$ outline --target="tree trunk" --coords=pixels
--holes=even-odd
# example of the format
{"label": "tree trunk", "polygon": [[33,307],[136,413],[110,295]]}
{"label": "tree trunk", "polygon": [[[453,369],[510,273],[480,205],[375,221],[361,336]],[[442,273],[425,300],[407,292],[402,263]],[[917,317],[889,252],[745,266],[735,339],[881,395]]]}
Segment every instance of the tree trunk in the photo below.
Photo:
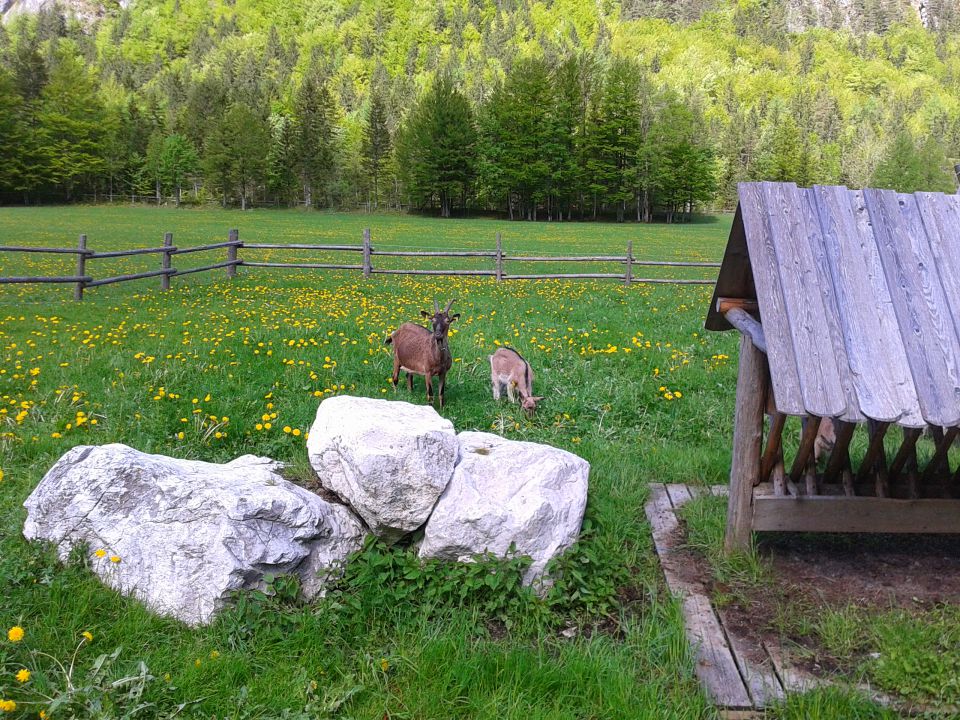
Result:
{"label": "tree trunk", "polygon": [[181,199],[181,186],[177,184],[176,191],[176,199],[175,204],[178,209],[180,207]]}
{"label": "tree trunk", "polygon": [[158,179],[155,183],[156,202],[157,206],[161,206],[161,190],[159,181]]}

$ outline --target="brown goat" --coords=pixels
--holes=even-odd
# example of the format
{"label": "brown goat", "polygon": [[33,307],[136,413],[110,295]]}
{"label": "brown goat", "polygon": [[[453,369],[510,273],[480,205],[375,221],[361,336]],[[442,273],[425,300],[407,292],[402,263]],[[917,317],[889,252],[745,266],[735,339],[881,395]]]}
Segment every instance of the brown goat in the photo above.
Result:
{"label": "brown goat", "polygon": [[501,396],[501,390],[505,386],[508,397],[511,402],[515,402],[514,388],[519,393],[522,408],[531,415],[536,409],[537,402],[544,397],[532,395],[533,372],[528,362],[513,348],[502,347],[489,357],[491,368],[491,382],[494,399],[499,400]]}
{"label": "brown goat", "polygon": [[448,344],[448,333],[450,324],[460,317],[459,313],[450,316],[449,311],[454,301],[450,299],[442,313],[439,308],[439,304],[434,299],[434,312],[432,316],[426,311],[421,311],[421,315],[430,319],[432,330],[410,322],[404,323],[386,340],[386,344],[393,346],[394,366],[392,380],[395,391],[398,384],[400,369],[406,372],[408,390],[413,391],[413,374],[425,376],[428,402],[433,403],[432,376],[438,376],[438,391],[440,408],[444,405],[445,378],[452,365],[452,358]]}

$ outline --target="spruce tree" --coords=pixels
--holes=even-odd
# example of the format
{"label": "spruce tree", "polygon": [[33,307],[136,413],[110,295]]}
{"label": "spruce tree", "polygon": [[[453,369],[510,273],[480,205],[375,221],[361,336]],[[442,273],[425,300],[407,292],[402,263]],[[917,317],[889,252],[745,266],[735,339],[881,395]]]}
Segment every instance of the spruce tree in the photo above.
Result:
{"label": "spruce tree", "polygon": [[294,158],[302,186],[305,206],[312,207],[316,205],[318,196],[323,196],[330,206],[336,160],[336,109],[327,82],[319,79],[312,72],[301,84],[295,99],[295,113]]}
{"label": "spruce tree", "polygon": [[390,153],[391,143],[390,133],[387,124],[386,113],[381,92],[376,88],[371,90],[370,105],[363,131],[363,139],[362,150],[365,168],[372,184],[372,203],[375,210],[379,207],[379,191],[381,175]]}

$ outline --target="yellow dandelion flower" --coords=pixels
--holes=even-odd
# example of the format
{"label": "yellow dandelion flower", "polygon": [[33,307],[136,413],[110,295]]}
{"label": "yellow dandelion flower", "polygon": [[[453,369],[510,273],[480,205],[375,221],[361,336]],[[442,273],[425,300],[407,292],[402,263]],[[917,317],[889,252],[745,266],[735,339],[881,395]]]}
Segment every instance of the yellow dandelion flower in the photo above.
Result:
{"label": "yellow dandelion flower", "polygon": [[16,673],[15,677],[17,681],[21,683],[25,683],[29,681],[31,676],[31,672],[28,669],[24,668]]}
{"label": "yellow dandelion flower", "polygon": [[102,558],[106,556],[106,550],[105,550],[101,548],[101,549],[96,550],[94,554],[98,558]]}
{"label": "yellow dandelion flower", "polygon": [[16,702],[12,700],[4,699],[0,699],[0,711],[5,712],[13,712],[16,710],[17,706]]}
{"label": "yellow dandelion flower", "polygon": [[2,481],[4,477],[4,473],[2,469],[0,469],[0,481]]}
{"label": "yellow dandelion flower", "polygon": [[113,555],[109,558],[111,562],[116,564],[121,562],[121,558],[117,555]]}
{"label": "yellow dandelion flower", "polygon": [[386,658],[382,658],[379,663],[382,670],[382,671],[386,672],[389,668],[389,662]]}
{"label": "yellow dandelion flower", "polygon": [[292,430],[293,429],[289,426],[284,426],[283,428],[283,432],[289,434]]}
{"label": "yellow dandelion flower", "polygon": [[24,638],[25,632],[21,626],[14,626],[8,630],[7,636],[9,641],[14,643],[19,642]]}
{"label": "yellow dandelion flower", "polygon": [[300,429],[298,428],[296,428],[292,430],[292,434],[295,436],[299,436],[302,434]]}
{"label": "yellow dandelion flower", "polygon": [[212,650],[209,655],[210,659],[214,660],[221,656],[220,655],[219,651],[215,650]]}
{"label": "yellow dandelion flower", "polygon": [[82,634],[83,638],[89,643],[92,643],[94,637],[92,633],[88,631],[84,631]]}

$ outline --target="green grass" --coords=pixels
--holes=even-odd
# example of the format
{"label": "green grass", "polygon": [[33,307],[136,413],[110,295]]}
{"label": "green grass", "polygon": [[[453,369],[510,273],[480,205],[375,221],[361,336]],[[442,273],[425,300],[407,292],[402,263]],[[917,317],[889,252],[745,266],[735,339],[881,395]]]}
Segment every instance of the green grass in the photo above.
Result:
{"label": "green grass", "polygon": [[[315,271],[242,270],[231,282],[218,273],[175,278],[173,292],[160,293],[156,279],[89,290],[82,305],[71,302],[69,288],[0,287],[0,587],[0,628],[21,624],[28,633],[22,645],[0,644],[0,693],[13,692],[8,667],[30,661],[29,649],[68,657],[82,630],[94,633],[94,646],[81,648],[77,673],[89,672],[96,652],[124,647],[112,673],[130,673],[142,658],[156,678],[145,691],[155,716],[188,702],[179,716],[413,718],[695,718],[712,716],[696,684],[677,606],[664,594],[643,511],[649,481],[712,484],[727,479],[735,381],[735,337],[701,329],[711,292],[708,286],[624,286],[610,282],[495,282],[487,279],[417,279]],[[59,455],[76,444],[122,442],[147,452],[221,462],[251,452],[285,461],[294,475],[309,476],[303,439],[284,429],[307,431],[322,398],[342,393],[425,402],[422,379],[412,395],[388,387],[392,359],[382,342],[389,329],[452,296],[462,317],[450,338],[454,362],[443,412],[459,430],[478,429],[567,448],[592,462],[586,533],[556,573],[561,580],[545,601],[521,590],[430,606],[396,569],[409,568],[408,550],[368,548],[339,589],[312,607],[285,597],[249,596],[210,627],[193,630],[155,616],[104,588],[82,567],[60,567],[45,549],[28,546],[21,537],[23,501]],[[357,242],[368,225],[380,247],[492,248],[495,231],[502,232],[507,253],[620,253],[630,239],[639,258],[719,260],[729,228],[729,217],[685,226],[507,223],[321,213],[82,208],[0,209],[0,244],[67,245],[82,231],[96,250],[156,245],[168,229],[183,246],[224,239],[229,227],[239,227],[242,238],[273,242]],[[514,345],[533,363],[536,393],[547,396],[534,419],[490,396],[487,357],[500,343]],[[72,258],[0,254],[0,275],[71,273]],[[156,267],[156,255],[121,261],[102,260],[98,276]],[[469,583],[469,572],[434,568],[422,581],[440,597],[441,583]],[[38,668],[33,682],[52,691],[57,674]],[[389,582],[373,582],[373,566],[392,568]]]}

